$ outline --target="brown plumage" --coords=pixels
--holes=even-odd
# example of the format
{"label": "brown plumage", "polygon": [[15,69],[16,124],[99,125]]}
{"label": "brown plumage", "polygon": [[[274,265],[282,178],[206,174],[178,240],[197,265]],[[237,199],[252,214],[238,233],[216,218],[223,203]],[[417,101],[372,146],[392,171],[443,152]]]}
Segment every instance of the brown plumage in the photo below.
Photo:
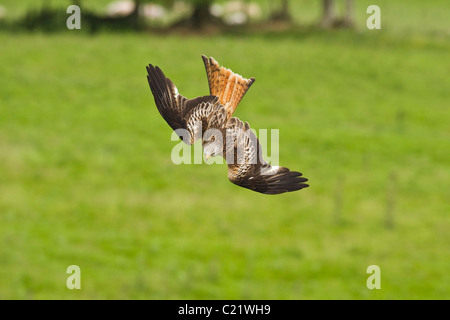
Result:
{"label": "brown plumage", "polygon": [[[246,79],[230,70],[220,66],[214,59],[202,55],[207,75],[210,91],[210,95],[200,97],[193,99],[188,99],[180,95],[171,80],[165,77],[161,69],[150,64],[147,68],[147,78],[158,110],[163,118],[185,143],[192,144],[198,139],[202,139],[204,151],[207,156],[222,155],[228,163],[228,177],[231,182],[239,186],[258,192],[266,194],[276,194],[299,190],[308,186],[302,174],[284,167],[275,167],[264,161],[259,141],[246,121],[245,125],[240,119],[232,116],[237,106],[255,80],[254,78]],[[185,129],[188,133],[188,137],[179,133],[177,129]]]}
{"label": "brown plumage", "polygon": [[205,55],[201,55],[205,66],[210,90],[210,95],[218,97],[221,104],[225,106],[229,118],[231,117],[240,101],[241,101],[243,97],[255,80],[254,78],[246,79],[239,75],[234,73],[229,69],[219,66],[218,62],[211,57],[208,59]]}

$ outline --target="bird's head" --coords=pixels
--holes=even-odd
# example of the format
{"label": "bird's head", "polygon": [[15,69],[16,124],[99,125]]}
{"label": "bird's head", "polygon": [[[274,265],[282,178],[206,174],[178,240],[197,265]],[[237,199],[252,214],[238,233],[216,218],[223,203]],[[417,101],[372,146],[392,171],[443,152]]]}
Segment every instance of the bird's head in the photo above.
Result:
{"label": "bird's head", "polygon": [[219,130],[209,129],[211,130],[207,130],[203,136],[203,150],[206,161],[210,158],[217,156],[221,156],[223,151],[223,145],[222,141],[223,141],[221,132]]}

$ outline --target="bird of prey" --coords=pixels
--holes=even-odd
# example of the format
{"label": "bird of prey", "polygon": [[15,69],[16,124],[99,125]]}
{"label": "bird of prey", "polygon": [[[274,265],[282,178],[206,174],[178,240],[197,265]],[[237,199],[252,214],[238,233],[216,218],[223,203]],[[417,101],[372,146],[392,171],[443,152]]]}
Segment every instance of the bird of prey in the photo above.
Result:
{"label": "bird of prey", "polygon": [[214,58],[202,55],[208,79],[210,94],[192,99],[188,99],[180,94],[170,79],[166,77],[160,68],[151,64],[147,66],[147,79],[159,113],[185,144],[191,145],[201,138],[205,159],[219,155],[226,159],[228,166],[228,177],[231,182],[242,187],[265,194],[277,194],[299,190],[308,186],[306,178],[300,173],[281,166],[272,166],[263,159],[260,143],[247,122],[243,123],[239,118],[232,116],[237,106],[255,80],[254,78],[246,79],[226,68],[220,66]]}

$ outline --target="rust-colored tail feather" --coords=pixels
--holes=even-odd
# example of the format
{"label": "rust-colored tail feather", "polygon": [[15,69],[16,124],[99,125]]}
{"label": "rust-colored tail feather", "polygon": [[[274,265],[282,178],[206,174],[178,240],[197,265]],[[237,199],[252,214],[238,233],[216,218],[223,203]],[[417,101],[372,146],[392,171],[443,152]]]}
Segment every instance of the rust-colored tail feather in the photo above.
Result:
{"label": "rust-colored tail feather", "polygon": [[219,66],[218,62],[212,57],[208,59],[205,55],[201,55],[204,62],[207,74],[210,91],[210,94],[218,97],[221,104],[225,106],[229,119],[231,117],[239,103],[255,80],[254,78],[246,79],[228,69]]}

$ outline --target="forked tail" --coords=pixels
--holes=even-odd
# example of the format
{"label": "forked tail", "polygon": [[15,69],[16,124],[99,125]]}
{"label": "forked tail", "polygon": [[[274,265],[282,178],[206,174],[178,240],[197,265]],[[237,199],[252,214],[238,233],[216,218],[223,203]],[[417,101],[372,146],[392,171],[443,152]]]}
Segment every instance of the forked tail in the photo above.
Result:
{"label": "forked tail", "polygon": [[208,59],[205,55],[201,55],[204,62],[207,74],[210,91],[210,94],[218,97],[221,104],[225,106],[228,117],[230,119],[237,106],[255,80],[254,78],[246,79],[226,68],[220,67],[217,61],[212,57]]}

